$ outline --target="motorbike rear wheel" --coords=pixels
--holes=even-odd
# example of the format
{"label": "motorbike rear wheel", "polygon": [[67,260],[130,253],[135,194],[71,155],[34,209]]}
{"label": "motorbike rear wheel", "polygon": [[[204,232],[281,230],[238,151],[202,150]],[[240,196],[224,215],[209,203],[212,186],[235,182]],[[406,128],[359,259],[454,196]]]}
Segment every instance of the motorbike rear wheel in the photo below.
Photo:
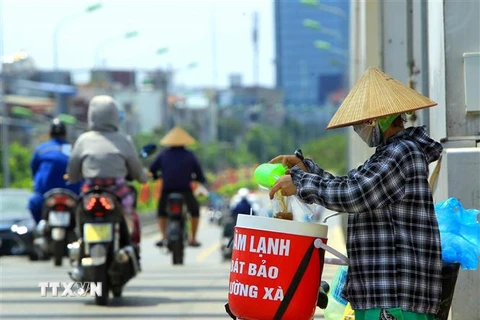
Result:
{"label": "motorbike rear wheel", "polygon": [[63,257],[65,248],[65,242],[64,240],[60,240],[58,241],[54,241],[53,247],[53,251],[54,265],[57,266],[61,266],[63,261]]}
{"label": "motorbike rear wheel", "polygon": [[179,240],[178,240],[171,243],[172,259],[172,263],[175,265],[181,265],[183,264],[184,256],[184,245],[183,241]]}
{"label": "motorbike rear wheel", "polygon": [[96,282],[101,282],[102,284],[101,296],[96,295],[95,296],[95,304],[104,306],[108,304],[109,298],[109,281],[107,271],[107,266],[105,265],[100,265],[102,266],[97,266],[95,269],[95,276]]}
{"label": "motorbike rear wheel", "polygon": [[123,286],[112,286],[112,289],[111,290],[114,297],[120,297],[122,296]]}

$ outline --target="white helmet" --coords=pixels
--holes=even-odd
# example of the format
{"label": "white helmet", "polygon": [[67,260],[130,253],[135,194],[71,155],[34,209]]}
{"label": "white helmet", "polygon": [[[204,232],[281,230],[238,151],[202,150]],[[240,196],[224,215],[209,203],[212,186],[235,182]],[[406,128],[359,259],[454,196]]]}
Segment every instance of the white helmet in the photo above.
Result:
{"label": "white helmet", "polygon": [[250,192],[249,189],[245,188],[240,188],[237,192],[238,196],[240,196],[242,198],[246,197]]}

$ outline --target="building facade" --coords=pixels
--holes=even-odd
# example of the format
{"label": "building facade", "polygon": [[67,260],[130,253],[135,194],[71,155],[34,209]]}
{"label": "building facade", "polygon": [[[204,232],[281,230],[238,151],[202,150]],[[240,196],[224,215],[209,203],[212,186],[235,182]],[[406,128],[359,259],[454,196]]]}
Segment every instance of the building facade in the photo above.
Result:
{"label": "building facade", "polygon": [[350,1],[346,0],[275,0],[276,76],[276,88],[283,90],[285,95],[284,102],[288,109],[295,109],[299,106],[319,106],[328,104],[331,96],[348,87],[348,78],[349,16]]}

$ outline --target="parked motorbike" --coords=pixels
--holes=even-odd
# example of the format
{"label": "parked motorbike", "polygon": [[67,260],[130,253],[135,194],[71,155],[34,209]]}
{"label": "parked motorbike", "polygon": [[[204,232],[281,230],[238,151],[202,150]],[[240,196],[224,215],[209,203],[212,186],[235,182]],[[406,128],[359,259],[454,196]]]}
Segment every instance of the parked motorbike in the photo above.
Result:
{"label": "parked motorbike", "polygon": [[236,221],[235,217],[230,214],[222,218],[222,228],[221,249],[220,247],[223,261],[227,261],[231,259],[233,251],[232,244],[232,240],[234,236],[234,233]]}
{"label": "parked motorbike", "polygon": [[67,244],[76,240],[75,229],[75,210],[77,203],[78,195],[67,189],[61,188],[55,188],[46,193],[44,196],[43,219],[39,222],[35,236],[34,242],[34,246],[40,249],[44,256],[53,256],[54,266],[61,266],[63,261],[63,257],[68,255]]}
{"label": "parked motorbike", "polygon": [[[121,200],[113,193],[103,188],[96,186],[83,194],[77,210],[77,231],[81,237],[78,241],[69,245],[70,259],[75,268],[70,274],[71,279],[80,282],[93,282],[102,284],[100,295],[95,294],[95,304],[100,305],[108,305],[110,290],[114,297],[120,297],[126,283],[140,272],[139,255],[139,242],[140,232],[138,219],[133,221],[134,229],[130,232],[123,210]],[[156,148],[146,145],[140,152],[141,157],[146,157],[154,152]]]}

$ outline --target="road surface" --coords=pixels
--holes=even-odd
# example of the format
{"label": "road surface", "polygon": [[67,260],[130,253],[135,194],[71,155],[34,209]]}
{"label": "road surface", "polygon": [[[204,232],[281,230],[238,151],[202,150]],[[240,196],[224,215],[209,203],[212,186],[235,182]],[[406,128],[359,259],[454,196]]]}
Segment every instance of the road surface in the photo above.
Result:
{"label": "road surface", "polygon": [[[50,290],[45,298],[41,296],[39,282],[70,282],[67,272],[71,270],[65,258],[63,267],[53,267],[53,261],[31,262],[25,257],[0,257],[1,288],[0,293],[0,318],[5,320],[20,319],[181,319],[187,320],[214,319],[229,319],[224,310],[224,305],[227,301],[230,263],[221,261],[220,248],[220,226],[209,223],[207,214],[202,214],[201,229],[199,233],[199,241],[203,243],[201,248],[188,248],[186,252],[186,261],[184,266],[172,266],[169,255],[154,246],[158,236],[155,225],[143,227],[142,252],[142,272],[125,286],[122,298],[112,298],[109,306],[95,306],[92,297],[52,297]],[[329,222],[332,226],[329,230],[329,243],[335,248],[343,252],[344,248],[340,227],[334,226],[339,224],[339,219],[333,218]],[[330,281],[334,274],[336,266],[325,265],[324,280]],[[323,311],[317,308],[315,319],[323,319]]]}

